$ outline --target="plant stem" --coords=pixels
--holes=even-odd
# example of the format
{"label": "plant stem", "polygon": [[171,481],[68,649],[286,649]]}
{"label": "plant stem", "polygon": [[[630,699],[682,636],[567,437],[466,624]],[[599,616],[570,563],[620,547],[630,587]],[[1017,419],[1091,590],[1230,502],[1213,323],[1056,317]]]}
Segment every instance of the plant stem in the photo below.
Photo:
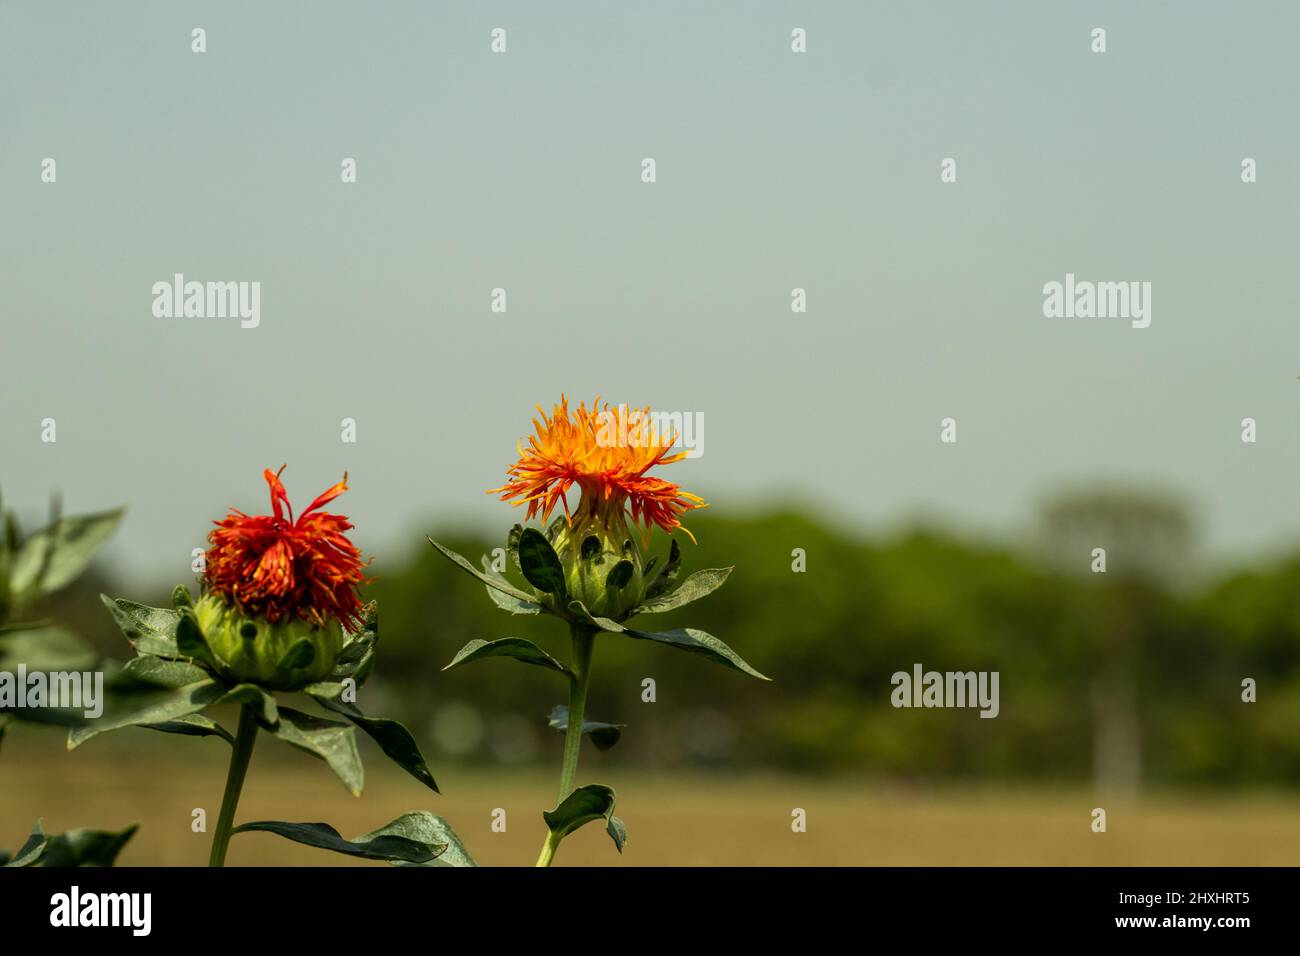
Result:
{"label": "plant stem", "polygon": [[[590,677],[591,662],[597,630],[585,625],[571,624],[571,632],[573,653],[571,667],[573,674],[570,684],[567,724],[558,797],[556,803],[557,808],[572,792],[580,753],[586,700]],[[549,868],[559,843],[560,838],[554,833],[549,833],[535,866]]]}
{"label": "plant stem", "polygon": [[579,758],[586,699],[590,676],[590,667],[596,631],[586,626],[575,624],[571,626],[573,654],[572,667],[574,674],[570,687],[567,725],[557,806],[572,792]]}
{"label": "plant stem", "polygon": [[549,833],[535,867],[549,867],[553,858],[559,842],[554,833]]}
{"label": "plant stem", "polygon": [[242,705],[240,713],[240,718],[231,758],[219,817],[213,840],[209,863],[209,867],[223,867],[225,859],[236,809],[251,756],[258,728],[254,711],[249,705]]}

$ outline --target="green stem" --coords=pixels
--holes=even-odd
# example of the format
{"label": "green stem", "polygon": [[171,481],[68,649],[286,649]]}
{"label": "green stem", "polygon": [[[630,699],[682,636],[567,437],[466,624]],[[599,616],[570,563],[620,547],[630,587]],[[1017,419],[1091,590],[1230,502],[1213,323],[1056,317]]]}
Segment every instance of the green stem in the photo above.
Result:
{"label": "green stem", "polygon": [[[571,680],[567,723],[558,797],[556,807],[573,792],[582,739],[586,700],[590,677],[591,662],[597,630],[586,625],[572,624],[571,631],[573,653],[571,667],[573,674]],[[536,865],[540,867],[548,867],[551,863],[560,839],[553,833],[549,833]]]}
{"label": "green stem", "polygon": [[225,860],[235,813],[251,756],[258,728],[254,711],[248,704],[241,707],[240,716],[219,817],[213,840],[209,863],[209,867],[222,867]]}
{"label": "green stem", "polygon": [[596,631],[587,627],[575,624],[572,628],[572,642],[573,652],[572,669],[575,677],[571,680],[566,733],[557,806],[573,791],[581,744],[587,692],[590,678],[590,667]]}
{"label": "green stem", "polygon": [[556,850],[558,846],[559,840],[554,833],[550,833],[545,842],[535,867],[549,867],[553,859]]}

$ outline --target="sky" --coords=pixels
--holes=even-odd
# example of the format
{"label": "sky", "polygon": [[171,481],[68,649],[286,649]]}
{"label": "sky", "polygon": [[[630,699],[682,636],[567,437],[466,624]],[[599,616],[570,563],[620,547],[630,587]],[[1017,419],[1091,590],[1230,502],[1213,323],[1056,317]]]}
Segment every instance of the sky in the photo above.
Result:
{"label": "sky", "polygon": [[[1030,527],[1045,494],[1094,481],[1137,483],[1191,502],[1206,552],[1242,560],[1300,540],[1296,211],[1300,210],[1299,7],[1292,3],[184,3],[59,3],[0,0],[0,484],[6,503],[34,521],[54,488],[72,513],[126,504],[130,512],[108,552],[118,568],[181,579],[213,520],[230,508],[266,510],[262,468],[280,466],[294,502],[305,502],[349,471],[352,489],[339,501],[367,551],[406,555],[442,528],[506,528],[518,515],[492,498],[539,403],[594,397],[704,416],[705,454],[664,473],[730,513],[790,501],[855,531],[883,531],[917,519],[1002,536]],[[1043,286],[1070,273],[1087,280],[1151,282],[1151,323],[1043,317]],[[152,286],[180,273],[190,280],[260,282],[261,322],[154,316]],[[1256,159],[1258,182],[1241,182],[1242,158]],[[1241,442],[1242,418],[1257,420],[1258,441]],[[940,163],[955,158],[957,182],[940,182]],[[807,312],[791,312],[793,288],[807,290]],[[507,312],[491,312],[492,289],[506,289]],[[356,159],[357,182],[341,182],[343,158]],[[191,52],[193,28],[206,30],[207,52]],[[793,29],[806,30],[807,53],[791,52]],[[1091,51],[1093,28],[1106,29],[1106,53]],[[957,442],[939,441],[946,417],[956,420]],[[356,443],[341,441],[343,418],[356,420]],[[506,30],[506,53],[490,49],[496,27]],[[656,182],[641,181],[645,157],[656,160]],[[44,419],[56,420],[56,442],[41,441]],[[45,158],[56,160],[56,182],[41,181]]]}

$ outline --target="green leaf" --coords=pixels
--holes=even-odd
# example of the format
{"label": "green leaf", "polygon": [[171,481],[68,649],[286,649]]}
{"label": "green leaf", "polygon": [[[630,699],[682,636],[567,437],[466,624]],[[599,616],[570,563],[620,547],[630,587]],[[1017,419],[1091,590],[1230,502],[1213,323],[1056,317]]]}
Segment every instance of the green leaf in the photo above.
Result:
{"label": "green leaf", "polygon": [[270,732],[278,738],[325,761],[354,796],[360,796],[364,785],[364,771],[356,744],[355,730],[352,726],[320,718],[281,706],[279,710],[280,721]]}
{"label": "green leaf", "polygon": [[72,582],[84,569],[94,554],[113,532],[124,513],[122,508],[108,512],[63,518],[46,528],[33,534],[22,544],[13,560],[10,582],[15,599],[20,603],[25,603],[61,589]]}
{"label": "green leaf", "polygon": [[726,580],[733,569],[729,567],[718,569],[703,569],[690,575],[680,586],[673,590],[642,602],[632,613],[657,613],[676,609],[707,595],[721,586]]}
{"label": "green leaf", "polygon": [[391,823],[367,836],[391,834],[399,835],[423,844],[446,847],[434,860],[423,863],[394,862],[399,866],[450,867],[477,867],[476,863],[466,849],[463,843],[444,818],[425,811],[417,811],[404,814]]}
{"label": "green leaf", "polygon": [[521,615],[531,615],[540,613],[542,606],[534,602],[518,600],[493,587],[487,587],[486,590],[490,599],[500,608],[512,614]]}
{"label": "green leaf", "polygon": [[[590,736],[594,745],[601,751],[610,750],[621,738],[621,730],[627,725],[592,721],[584,719],[582,725],[582,734]],[[568,707],[564,705],[555,705],[548,718],[548,726],[562,732],[567,731],[569,715]]]}
{"label": "green leaf", "polygon": [[533,603],[532,596],[515,587],[503,578],[487,575],[477,569],[464,557],[428,538],[426,539],[442,554],[459,567],[491,588],[525,603]]}
{"label": "green leaf", "polygon": [[194,607],[194,602],[187,586],[183,584],[177,584],[173,590],[172,595],[172,603],[174,608],[179,611]]}
{"label": "green leaf", "polygon": [[286,671],[308,667],[315,660],[316,654],[315,644],[309,639],[303,638],[293,643],[277,663],[277,668],[282,671]]}
{"label": "green leaf", "polygon": [[[537,614],[541,611],[541,606],[536,602],[514,598],[492,586],[487,586],[485,589],[490,599],[499,607],[511,613],[524,615]],[[485,555],[482,561],[484,569],[484,574],[503,584],[509,585],[508,581],[500,574],[491,569],[491,563]]]}
{"label": "green leaf", "polygon": [[507,541],[507,552],[514,563],[515,567],[519,569],[518,542],[523,530],[523,524],[516,523],[509,531]]}
{"label": "green leaf", "polygon": [[180,614],[175,633],[177,649],[183,657],[199,660],[215,666],[215,658],[208,645],[192,609],[184,609]]}
{"label": "green leaf", "polygon": [[520,536],[518,548],[522,573],[528,582],[539,590],[556,596],[563,600],[566,590],[564,570],[559,558],[550,543],[542,533],[533,528],[526,528]]}
{"label": "green leaf", "polygon": [[178,658],[182,656],[177,646],[176,633],[180,615],[176,610],[153,608],[123,599],[114,599],[102,594],[101,599],[126,638],[139,653],[171,658]]}
{"label": "green leaf", "polygon": [[692,628],[679,628],[662,632],[648,632],[626,629],[625,633],[632,638],[651,641],[692,652],[762,680],[770,679],[753,668],[721,640],[706,632]]}
{"label": "green leaf", "polygon": [[600,539],[595,535],[588,535],[582,542],[580,550],[580,556],[582,560],[589,561],[600,555],[602,550]]}
{"label": "green leaf", "polygon": [[38,820],[28,841],[5,866],[12,867],[27,867],[31,866],[52,867],[111,866],[124,845],[131,839],[139,826],[133,825],[117,832],[81,828],[54,835],[45,834]]}
{"label": "green leaf", "polygon": [[[384,718],[372,718],[365,715],[354,704],[341,700],[342,685],[312,685],[306,691],[324,707],[347,718],[371,737],[380,747],[386,755],[408,773],[435,792],[439,792],[437,784],[413,736],[405,726],[396,721]],[[338,692],[330,692],[337,686]]]}
{"label": "green leaf", "polygon": [[93,670],[100,660],[99,655],[78,636],[59,627],[38,625],[34,626],[16,626],[0,629],[0,671],[13,672],[20,665],[25,665],[29,671],[80,671]]}
{"label": "green leaf", "polygon": [[159,687],[174,688],[201,681],[210,676],[201,668],[187,661],[173,660],[150,656],[137,656],[126,663],[122,670],[123,674],[127,675],[142,683]]}
{"label": "green leaf", "polygon": [[543,815],[548,827],[559,841],[587,823],[602,819],[609,821],[612,816],[615,803],[615,793],[611,788],[596,783],[577,788],[553,811],[545,811]]}
{"label": "green leaf", "polygon": [[681,560],[681,551],[676,539],[671,539],[669,558],[663,569],[647,586],[645,596],[646,600],[654,598],[668,590],[676,580],[680,570]]}
{"label": "green leaf", "polygon": [[231,689],[216,702],[220,704],[230,704],[247,705],[253,709],[262,725],[267,729],[273,731],[280,719],[279,711],[275,698],[256,684],[245,683],[238,685]]}
{"label": "green leaf", "polygon": [[378,642],[379,630],[377,603],[372,601],[364,608],[362,630],[346,634],[344,643],[331,674],[336,679],[350,677],[359,685],[364,684],[372,668]]}
{"label": "green leaf", "polygon": [[201,714],[190,714],[173,720],[154,724],[146,724],[138,725],[144,728],[169,733],[192,736],[218,736],[233,746],[235,740],[230,733],[210,718]]}
{"label": "green leaf", "polygon": [[375,860],[423,864],[433,860],[447,848],[445,844],[422,843],[405,835],[399,825],[403,817],[387,826],[349,841],[341,837],[337,830],[325,823],[292,823],[277,821],[260,821],[243,824],[233,828],[232,833],[259,832],[271,832],[298,843],[347,855]]}
{"label": "green leaf", "polygon": [[630,581],[634,571],[634,566],[631,561],[624,559],[615,564],[606,577],[606,588],[621,590]]}
{"label": "green leaf", "polygon": [[613,633],[623,633],[626,629],[620,624],[609,618],[593,616],[581,601],[575,600],[568,603],[568,610],[576,616],[601,630]]}
{"label": "green leaf", "polygon": [[75,829],[51,837],[44,846],[39,863],[41,867],[53,867],[112,866],[120,851],[136,832],[138,825],[132,825],[118,832],[103,831],[86,828]]}
{"label": "green leaf", "polygon": [[612,816],[608,819],[606,830],[609,835],[615,844],[617,850],[621,855],[627,840],[627,831],[625,823],[618,816]]}
{"label": "green leaf", "polygon": [[508,657],[524,663],[545,667],[571,677],[572,672],[549,654],[532,642],[522,638],[504,638],[494,641],[474,640],[467,643],[443,669],[445,671],[472,662],[492,657]]}
{"label": "green leaf", "polygon": [[68,735],[68,749],[73,749],[94,736],[125,727],[165,723],[201,711],[222,696],[226,689],[211,678],[176,688],[144,690],[140,692],[115,694],[107,697],[103,714],[97,719],[85,726],[74,728]]}
{"label": "green leaf", "polygon": [[42,849],[50,836],[43,831],[42,820],[38,819],[34,825],[30,835],[23,845],[10,859],[5,865],[12,867],[22,867],[35,865],[39,859]]}

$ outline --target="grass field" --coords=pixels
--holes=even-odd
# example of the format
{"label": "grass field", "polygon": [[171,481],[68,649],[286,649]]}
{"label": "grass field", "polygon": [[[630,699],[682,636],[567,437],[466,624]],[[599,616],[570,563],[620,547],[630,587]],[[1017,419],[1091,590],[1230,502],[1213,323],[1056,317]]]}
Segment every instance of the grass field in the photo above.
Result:
{"label": "grass field", "polygon": [[[599,826],[591,825],[564,842],[556,865],[1294,865],[1300,862],[1300,797],[1272,794],[1198,796],[1154,793],[1128,806],[1110,805],[1082,790],[891,786],[861,781],[726,774],[653,776],[616,769],[579,772],[580,781],[600,780],[619,791],[618,813],[628,824],[630,839],[621,858]],[[118,862],[124,865],[205,865],[211,834],[191,832],[192,809],[205,808],[210,827],[216,822],[228,751],[221,743],[129,731],[90,742],[69,755],[55,731],[17,726],[0,747],[0,846],[19,845],[38,816],[50,832],[84,825],[115,829],[136,821],[143,825]],[[481,865],[532,865],[545,833],[539,810],[554,801],[551,773],[442,767],[431,761],[445,796],[434,795],[368,751],[366,793],[354,799],[322,764],[264,738],[257,745],[237,820],[327,821],[348,838],[375,828],[408,810],[428,809],[447,817]],[[299,846],[269,834],[243,834],[232,840],[228,865],[377,865]],[[1108,808],[1107,833],[1090,832],[1090,811],[1099,804]],[[807,833],[791,832],[791,810],[807,811]],[[506,833],[491,832],[492,812],[506,810]]]}

